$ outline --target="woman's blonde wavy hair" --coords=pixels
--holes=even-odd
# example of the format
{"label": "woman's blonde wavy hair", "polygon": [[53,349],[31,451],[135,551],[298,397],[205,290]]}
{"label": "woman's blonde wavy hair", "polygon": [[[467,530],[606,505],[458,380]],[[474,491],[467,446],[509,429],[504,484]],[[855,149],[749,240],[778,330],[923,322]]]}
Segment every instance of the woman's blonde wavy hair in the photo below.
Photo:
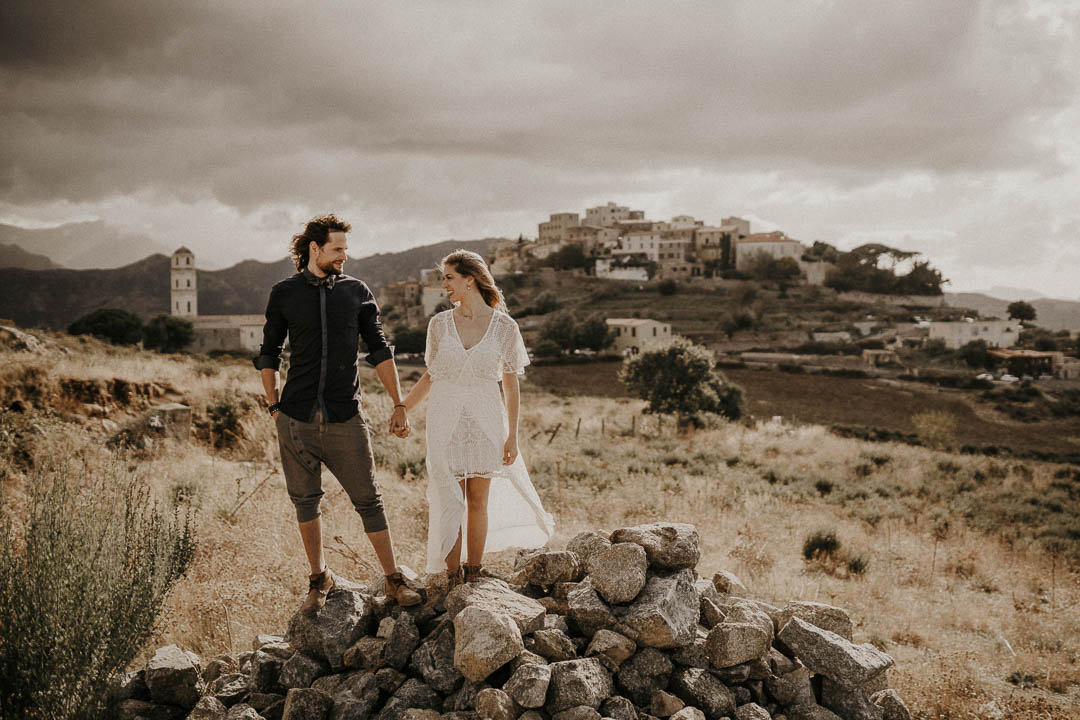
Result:
{"label": "woman's blonde wavy hair", "polygon": [[498,288],[485,260],[477,253],[462,249],[454,251],[443,258],[440,264],[444,271],[447,264],[452,265],[455,271],[460,275],[473,278],[484,301],[488,306],[507,313],[507,307],[502,293]]}

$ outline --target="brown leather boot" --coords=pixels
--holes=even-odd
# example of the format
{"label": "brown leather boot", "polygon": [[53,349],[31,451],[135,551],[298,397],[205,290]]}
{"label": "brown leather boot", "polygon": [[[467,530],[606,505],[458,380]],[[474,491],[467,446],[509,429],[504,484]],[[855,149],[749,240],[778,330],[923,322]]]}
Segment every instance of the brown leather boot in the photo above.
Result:
{"label": "brown leather boot", "polygon": [[301,614],[313,618],[325,604],[327,595],[336,585],[336,577],[327,566],[322,572],[309,576],[309,590],[306,598],[300,610]]}
{"label": "brown leather boot", "polygon": [[418,593],[408,587],[401,572],[397,571],[385,576],[385,591],[387,596],[397,602],[400,606],[407,607],[416,605],[420,603],[422,599]]}
{"label": "brown leather boot", "polygon": [[460,566],[454,571],[446,570],[447,584],[447,592],[451,591],[465,582],[464,575],[464,567]]}
{"label": "brown leather boot", "polygon": [[464,574],[464,582],[469,583],[480,580],[489,576],[483,569],[482,564],[471,565],[473,564],[463,564]]}

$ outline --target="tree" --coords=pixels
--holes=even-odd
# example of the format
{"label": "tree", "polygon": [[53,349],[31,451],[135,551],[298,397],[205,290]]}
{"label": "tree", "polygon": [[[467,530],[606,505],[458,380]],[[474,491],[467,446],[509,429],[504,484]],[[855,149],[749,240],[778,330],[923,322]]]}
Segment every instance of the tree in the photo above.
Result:
{"label": "tree", "polygon": [[577,323],[574,331],[575,341],[575,347],[587,349],[598,352],[608,347],[614,343],[615,335],[602,316],[592,315]]}
{"label": "tree", "polygon": [[988,355],[987,354],[988,347],[985,340],[978,339],[970,341],[957,350],[959,357],[963,359],[968,366],[974,368],[981,368],[986,367]]}
{"label": "tree", "polygon": [[124,310],[109,308],[102,308],[80,318],[70,325],[68,329],[69,334],[76,335],[89,334],[117,345],[134,345],[143,339],[144,324],[137,316]]}
{"label": "tree", "polygon": [[755,280],[782,283],[786,283],[798,278],[801,274],[797,261],[789,257],[778,259],[765,252],[759,252],[753,257],[750,268],[750,274]]}
{"label": "tree", "polygon": [[603,318],[598,315],[591,315],[577,322],[571,313],[565,311],[548,316],[541,328],[540,336],[542,341],[558,347],[563,351],[572,351],[576,349],[589,349],[597,352],[611,345],[614,341],[614,335]]}
{"label": "tree", "polygon": [[545,320],[540,332],[541,339],[552,343],[567,351],[572,350],[575,346],[575,325],[572,314],[565,311],[549,315]]}
{"label": "tree", "polygon": [[194,338],[194,330],[191,322],[178,317],[166,314],[159,314],[146,325],[143,335],[145,347],[167,353],[179,352],[188,346]]}
{"label": "tree", "polygon": [[544,264],[549,267],[559,270],[566,270],[582,268],[586,268],[590,263],[583,246],[578,243],[568,243],[553,253],[545,259]]}
{"label": "tree", "polygon": [[409,353],[421,353],[425,352],[426,346],[426,329],[420,328],[412,328],[405,326],[401,326],[394,329],[392,336],[394,346],[396,352]]}
{"label": "tree", "polygon": [[1037,318],[1037,312],[1034,306],[1023,300],[1010,303],[1007,307],[1007,311],[1009,318],[1022,321],[1031,322]]}
{"label": "tree", "polygon": [[660,282],[658,286],[658,290],[661,295],[668,296],[675,295],[678,291],[678,284],[674,279],[669,278]]}
{"label": "tree", "polygon": [[727,380],[722,373],[715,370],[715,359],[710,351],[681,338],[677,338],[665,349],[643,352],[624,361],[619,377],[632,393],[649,403],[646,413],[675,413],[683,422],[702,412],[718,414],[731,419],[738,419],[742,413],[742,390]]}

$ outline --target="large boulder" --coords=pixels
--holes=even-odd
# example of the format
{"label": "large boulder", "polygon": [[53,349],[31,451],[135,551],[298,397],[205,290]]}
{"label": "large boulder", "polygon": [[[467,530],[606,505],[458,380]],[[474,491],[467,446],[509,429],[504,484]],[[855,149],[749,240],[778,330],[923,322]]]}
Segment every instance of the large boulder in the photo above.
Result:
{"label": "large boulder", "polygon": [[695,668],[686,668],[674,672],[671,677],[670,690],[687,704],[698,708],[703,711],[708,720],[717,720],[731,715],[735,710],[735,696],[723,683],[706,670]]}
{"label": "large boulder", "polygon": [[650,567],[665,570],[693,569],[700,558],[699,540],[696,528],[691,524],[663,522],[637,526],[616,530],[610,538],[613,543],[631,542],[642,546],[647,555]]}
{"label": "large boulder", "polygon": [[728,571],[722,570],[714,574],[712,582],[715,589],[722,596],[744,597],[749,597],[749,592],[740,579],[734,574]]}
{"label": "large boulder", "polygon": [[541,708],[545,703],[546,697],[551,678],[552,670],[549,665],[526,664],[517,668],[503,687],[507,694],[521,707],[530,709]]}
{"label": "large boulder", "polygon": [[765,686],[771,696],[783,706],[792,705],[807,704],[815,702],[815,697],[811,683],[809,672],[806,667],[800,664],[782,675],[770,675],[765,681]]}
{"label": "large boulder", "polygon": [[545,608],[537,601],[517,593],[501,580],[495,579],[486,579],[480,582],[470,583],[458,586],[447,595],[445,602],[448,615],[453,618],[469,605],[511,617],[517,625],[522,635],[529,634],[543,627]]}
{"label": "large boulder", "polygon": [[712,668],[725,668],[745,663],[767,655],[770,645],[770,635],[757,624],[723,622],[710,630],[704,647]]}
{"label": "large boulder", "polygon": [[830,631],[849,641],[853,639],[853,623],[848,613],[841,608],[821,603],[805,601],[790,601],[779,612],[776,624],[778,628],[783,628],[792,617],[798,617],[803,620],[822,629]]}
{"label": "large boulder", "polygon": [[599,629],[614,629],[620,627],[620,621],[591,585],[591,581],[587,578],[568,594],[568,619],[576,625],[581,634],[587,638],[591,638]]}
{"label": "large boulder", "polygon": [[577,554],[569,551],[545,551],[533,555],[526,560],[521,571],[523,577],[527,583],[539,586],[550,586],[562,582],[577,582],[584,576],[584,568]]}
{"label": "large boulder", "polygon": [[596,532],[588,531],[580,533],[570,540],[567,545],[567,550],[576,554],[587,571],[590,571],[590,560],[594,554],[610,546],[612,541]]}
{"label": "large boulder", "polygon": [[598,708],[601,702],[612,695],[613,685],[611,676],[603,666],[595,658],[588,658],[551,664],[551,679],[548,691],[548,699],[545,708],[549,713],[555,713],[579,706]]}
{"label": "large boulder", "polygon": [[330,673],[330,667],[326,661],[303,652],[296,652],[287,660],[283,663],[280,674],[280,684],[286,688],[309,688],[316,679]]}
{"label": "large boulder", "polygon": [[645,551],[640,545],[633,543],[616,543],[605,549],[598,550],[589,559],[589,575],[592,586],[607,603],[630,603],[646,585],[648,562]]}
{"label": "large boulder", "polygon": [[737,600],[728,609],[723,622],[752,624],[762,629],[768,636],[770,646],[774,638],[775,630],[773,623],[769,615],[755,602],[744,600]]}
{"label": "large boulder", "polygon": [[647,708],[655,691],[667,689],[673,669],[672,663],[664,653],[654,648],[646,647],[622,664],[615,678],[618,687],[638,706]]}
{"label": "large boulder", "polygon": [[253,693],[276,693],[283,688],[279,684],[280,671],[283,665],[283,660],[269,653],[260,650],[253,653],[249,661],[249,687]]}
{"label": "large boulder", "polygon": [[493,672],[518,656],[524,649],[521,633],[513,618],[507,615],[495,612],[476,606],[468,606],[454,617],[455,642],[454,665],[465,677],[474,682],[484,680]]}
{"label": "large boulder", "polygon": [[295,649],[325,660],[336,673],[345,669],[344,654],[360,637],[368,633],[372,619],[373,598],[349,586],[336,588],[329,593],[324,606],[315,617],[309,617],[298,612],[290,620],[286,637],[288,643]]}
{"label": "large boulder", "polygon": [[144,677],[152,702],[176,706],[189,710],[195,706],[200,698],[203,686],[198,669],[189,655],[175,645],[168,645],[157,650],[146,665]]}
{"label": "large boulder", "polygon": [[421,635],[411,614],[403,612],[394,620],[392,628],[389,634],[384,652],[384,656],[387,664],[395,669],[400,671],[405,668],[410,657],[420,643]]}
{"label": "large boulder", "polygon": [[867,683],[893,665],[893,658],[869,644],[856,645],[836,634],[806,622],[794,616],[781,630],[778,637],[810,671],[827,677],[839,684],[849,688],[861,690]]}
{"label": "large boulder", "polygon": [[688,568],[673,574],[654,575],[647,583],[634,602],[621,613],[622,621],[637,632],[637,641],[639,645],[663,648],[673,648],[690,644],[695,639],[700,607],[699,598],[694,586],[693,572]]}

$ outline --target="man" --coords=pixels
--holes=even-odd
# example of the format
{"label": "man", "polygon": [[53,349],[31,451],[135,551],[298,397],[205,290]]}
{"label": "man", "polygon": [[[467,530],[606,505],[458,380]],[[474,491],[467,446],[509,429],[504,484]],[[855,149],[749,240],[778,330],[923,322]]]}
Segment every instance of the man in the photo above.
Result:
{"label": "man", "polygon": [[[374,460],[366,418],[361,411],[358,372],[358,341],[362,338],[368,352],[366,356],[395,405],[390,422],[390,432],[404,438],[410,431],[391,348],[383,332],[376,302],[366,283],[342,273],[351,226],[331,214],[314,218],[291,242],[291,254],[299,272],[273,286],[267,306],[263,345],[253,364],[259,369],[270,410],[277,427],[281,457],[289,496],[295,507],[300,533],[310,566],[309,590],[300,612],[312,617],[324,606],[327,594],[335,587],[335,577],[324,561],[320,512],[322,464],[326,465],[350,497],[386,576],[386,594],[403,606],[418,604],[421,596],[406,586],[396,560],[380,494],[375,479]],[[280,400],[278,396],[278,370],[286,335],[291,343],[290,369]]]}

